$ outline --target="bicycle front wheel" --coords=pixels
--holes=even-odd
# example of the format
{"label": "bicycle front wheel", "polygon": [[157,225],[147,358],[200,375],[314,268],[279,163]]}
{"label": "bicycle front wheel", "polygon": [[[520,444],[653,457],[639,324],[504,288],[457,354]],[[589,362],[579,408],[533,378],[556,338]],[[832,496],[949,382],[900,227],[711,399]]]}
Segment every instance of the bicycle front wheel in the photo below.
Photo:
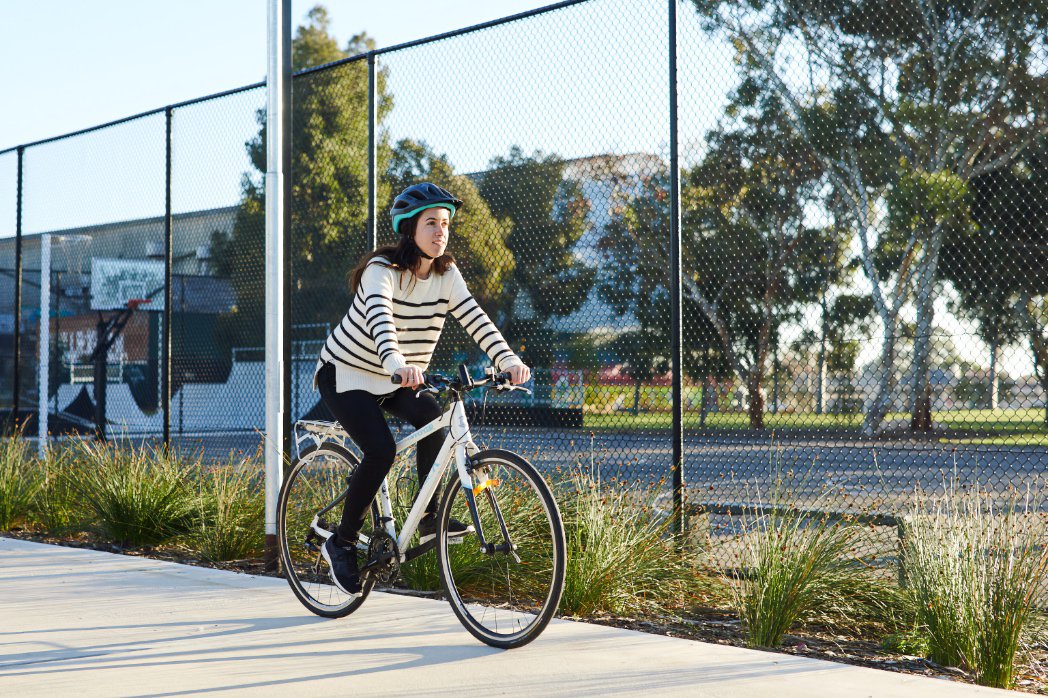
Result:
{"label": "bicycle front wheel", "polygon": [[[358,465],[358,460],[350,451],[336,444],[326,443],[303,454],[290,467],[280,493],[277,515],[278,542],[285,576],[295,594],[307,609],[318,615],[333,618],[342,617],[351,613],[361,605],[374,585],[374,579],[365,581],[360,596],[347,595],[331,582],[328,566],[320,552],[326,538],[334,532],[341,518],[348,478]],[[368,535],[378,521],[377,507],[372,504],[370,521],[365,521],[358,547],[358,564],[366,563]]]}
{"label": "bicycle front wheel", "polygon": [[473,459],[474,494],[481,530],[460,539],[448,539],[445,533],[451,517],[468,524],[473,522],[469,506],[470,493],[454,482],[445,491],[440,512],[437,553],[442,582],[452,609],[469,632],[484,643],[501,648],[519,647],[535,639],[555,614],[563,589],[566,560],[566,542],[560,514],[549,487],[534,468],[524,458],[506,451],[487,449]]}

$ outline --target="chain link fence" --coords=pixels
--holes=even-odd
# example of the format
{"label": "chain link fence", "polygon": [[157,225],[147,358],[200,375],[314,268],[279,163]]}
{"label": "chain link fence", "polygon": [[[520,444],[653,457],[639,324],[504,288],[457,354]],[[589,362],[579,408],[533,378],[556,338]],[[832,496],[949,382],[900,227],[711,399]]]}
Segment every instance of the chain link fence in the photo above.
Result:
{"label": "chain link fence", "polygon": [[[295,419],[326,416],[311,381],[319,346],[350,300],[346,274],[372,246],[394,240],[386,212],[395,192],[417,181],[433,181],[465,199],[449,245],[473,293],[535,373],[533,397],[491,398],[475,411],[479,440],[522,451],[544,469],[582,464],[631,482],[671,482],[675,433],[682,433],[684,497],[692,509],[716,513],[767,495],[781,472],[804,473],[806,485],[793,493],[801,505],[832,492],[838,504],[880,514],[897,512],[916,485],[932,491],[953,475],[1002,491],[1036,481],[1048,460],[1048,90],[1044,9],[1035,3],[919,2],[810,3],[800,0],[679,2],[675,13],[662,1],[585,0],[396,48],[377,50],[362,36],[338,47],[321,8],[295,40],[291,224],[292,408]],[[257,448],[264,425],[264,86],[256,85],[0,155],[0,407],[32,422],[46,373],[48,429],[56,434],[94,428],[99,380],[106,384],[106,428],[133,438],[161,439],[166,423],[174,444],[217,454]],[[430,365],[436,371],[484,364],[479,348],[452,322]],[[171,403],[163,405],[164,331],[171,331]],[[171,211],[171,288],[163,284],[167,206]],[[676,36],[677,113],[671,109],[670,54]],[[16,237],[21,239],[21,309],[15,309]],[[95,348],[126,314],[102,362]],[[20,331],[20,385],[14,389],[15,327]],[[674,358],[673,315],[680,308],[680,356]],[[40,272],[44,239],[51,248],[51,267]],[[40,346],[42,308],[49,314],[46,346]],[[674,250],[682,257],[679,281],[671,275]],[[679,200],[669,174],[679,166]],[[679,241],[672,241],[679,201]]]}

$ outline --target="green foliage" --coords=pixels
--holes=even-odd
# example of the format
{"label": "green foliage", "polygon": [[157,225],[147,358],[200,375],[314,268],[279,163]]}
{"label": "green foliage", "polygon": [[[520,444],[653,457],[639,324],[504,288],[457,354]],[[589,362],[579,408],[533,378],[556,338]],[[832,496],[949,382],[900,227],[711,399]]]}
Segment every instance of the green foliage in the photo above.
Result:
{"label": "green foliage", "polygon": [[[366,61],[362,60],[294,79],[292,110],[293,143],[291,224],[290,231],[294,277],[293,301],[297,323],[329,322],[345,313],[348,295],[347,272],[369,248],[365,228],[367,207],[368,77]],[[243,175],[243,195],[230,237],[214,235],[212,243],[216,272],[231,279],[235,294],[235,309],[221,318],[216,331],[225,347],[261,345],[264,331],[264,174],[266,170],[265,110],[258,110],[259,133],[245,145],[255,171]],[[373,40],[362,33],[353,37],[342,51],[330,34],[327,12],[319,6],[310,11],[308,24],[298,29],[292,45],[294,68],[301,69],[323,64],[375,48]],[[387,90],[388,69],[380,69],[377,74],[377,116],[380,125],[393,106]],[[390,158],[389,144],[382,135],[378,145],[378,166],[383,168]],[[388,197],[386,185],[380,182],[379,202]]]}
{"label": "green foliage", "polygon": [[[809,514],[797,509],[789,486],[796,483],[795,476],[777,477],[769,504],[765,508],[758,504],[742,517],[742,566],[740,577],[733,585],[734,600],[747,634],[747,642],[754,647],[775,647],[789,630],[801,621],[816,620],[824,625],[855,624],[860,618],[867,624],[890,625],[894,597],[890,585],[870,578],[854,553],[861,528],[853,522],[836,520],[827,515]],[[805,508],[814,511],[826,508],[827,493],[823,493],[818,500]]]}
{"label": "green foliage", "polygon": [[510,307],[504,334],[512,344],[525,344],[524,360],[533,365],[549,366],[554,360],[552,349],[556,342],[544,325],[554,316],[566,316],[577,310],[587,298],[594,281],[596,259],[587,263],[576,259],[574,248],[586,230],[590,205],[578,182],[564,178],[566,163],[560,156],[539,151],[527,156],[515,145],[506,156],[493,158],[480,180],[479,191],[497,218],[508,220],[512,227],[505,243],[514,259],[526,259],[528,263],[515,266],[505,295],[515,301],[515,307]]}
{"label": "green foliage", "polygon": [[78,444],[76,457],[86,462],[77,471],[75,486],[79,498],[93,517],[93,523],[107,539],[125,546],[139,546],[156,545],[188,532],[197,513],[191,485],[191,466],[159,450],[144,448],[138,449],[105,443],[83,441]]}
{"label": "green foliage", "polygon": [[264,544],[264,483],[261,475],[264,471],[261,464],[250,458],[207,466],[199,459],[189,466],[198,473],[195,510],[196,517],[185,542],[207,559],[219,561],[234,560],[261,556]]}
{"label": "green foliage", "polygon": [[80,469],[93,467],[90,463],[86,463],[76,457],[77,449],[71,444],[55,445],[48,449],[43,459],[37,462],[43,481],[34,506],[34,521],[50,533],[63,533],[78,530],[84,525],[85,512],[78,495],[77,485]]}
{"label": "green foliage", "polygon": [[589,616],[605,614],[622,615],[650,612],[664,612],[685,607],[701,583],[697,568],[696,551],[677,546],[669,533],[671,518],[658,516],[653,505],[658,494],[657,488],[647,491],[630,490],[617,482],[605,488],[591,475],[575,471],[566,486],[558,489],[557,499],[565,526],[567,545],[567,566],[560,612],[569,615]]}
{"label": "green foliage", "polygon": [[5,530],[28,524],[31,518],[36,499],[43,485],[43,479],[39,463],[30,449],[30,444],[20,436],[0,437],[0,530]]}
{"label": "green foliage", "polygon": [[1037,505],[1013,499],[1002,506],[995,504],[990,495],[978,488],[963,492],[951,487],[941,499],[930,501],[918,493],[905,526],[903,569],[920,627],[928,643],[930,658],[941,664],[961,667],[973,673],[978,683],[1003,688],[1011,687],[1020,644],[1028,634],[1036,606],[1042,602],[1048,570],[1048,548],[1043,547],[1044,521]]}

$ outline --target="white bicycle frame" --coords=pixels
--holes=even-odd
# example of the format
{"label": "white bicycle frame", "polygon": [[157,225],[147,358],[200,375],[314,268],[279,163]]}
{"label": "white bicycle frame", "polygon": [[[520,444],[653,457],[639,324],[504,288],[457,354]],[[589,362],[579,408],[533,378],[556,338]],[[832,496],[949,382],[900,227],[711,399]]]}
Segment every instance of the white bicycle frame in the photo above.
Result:
{"label": "white bicycle frame", "polygon": [[[438,488],[452,462],[456,465],[461,487],[476,492],[468,467],[468,460],[480,450],[473,440],[463,401],[455,399],[441,416],[402,439],[396,442],[396,455],[400,454],[440,428],[448,428],[447,436],[410,511],[398,536],[388,486],[388,478],[384,478],[378,494],[380,513],[386,532],[397,541],[401,562],[405,561],[406,546],[416,531],[426,506]],[[296,437],[298,444],[310,437],[318,444],[334,437],[344,442],[347,436],[337,423],[313,421],[298,422],[305,430],[305,434]],[[313,522],[313,530],[325,539],[331,534],[319,526],[317,517]],[[367,548],[370,540],[362,534],[358,546]],[[481,483],[480,488],[484,487],[487,483]]]}

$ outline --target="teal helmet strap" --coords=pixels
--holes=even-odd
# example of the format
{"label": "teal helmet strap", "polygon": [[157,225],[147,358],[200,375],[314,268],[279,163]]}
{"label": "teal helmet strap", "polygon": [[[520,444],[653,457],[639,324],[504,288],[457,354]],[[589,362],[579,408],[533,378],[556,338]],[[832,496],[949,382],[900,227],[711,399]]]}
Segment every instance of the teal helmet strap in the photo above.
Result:
{"label": "teal helmet strap", "polygon": [[399,232],[399,226],[402,220],[409,218],[425,210],[438,207],[448,209],[451,217],[453,220],[456,210],[453,204],[447,203],[436,203],[422,206],[418,208],[398,215],[393,218],[393,228],[395,232]]}

